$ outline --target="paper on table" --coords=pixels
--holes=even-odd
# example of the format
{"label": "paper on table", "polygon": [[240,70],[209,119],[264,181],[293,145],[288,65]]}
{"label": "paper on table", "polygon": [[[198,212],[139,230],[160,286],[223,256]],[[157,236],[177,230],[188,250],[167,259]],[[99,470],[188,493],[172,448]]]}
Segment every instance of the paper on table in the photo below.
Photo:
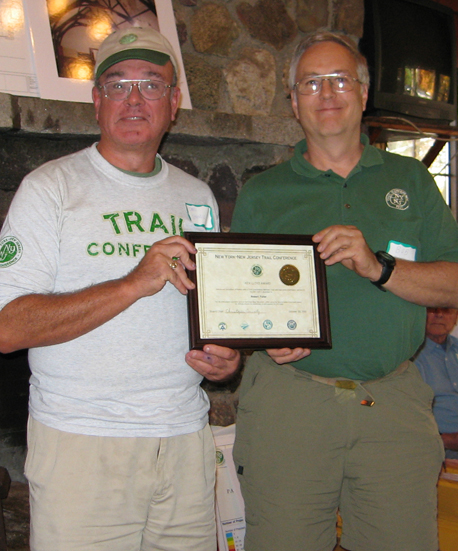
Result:
{"label": "paper on table", "polygon": [[245,527],[244,505],[232,455],[232,450],[235,437],[235,424],[227,427],[212,426],[216,449],[217,464],[216,475],[216,507],[217,525],[218,547],[219,551],[244,551],[244,545]]}

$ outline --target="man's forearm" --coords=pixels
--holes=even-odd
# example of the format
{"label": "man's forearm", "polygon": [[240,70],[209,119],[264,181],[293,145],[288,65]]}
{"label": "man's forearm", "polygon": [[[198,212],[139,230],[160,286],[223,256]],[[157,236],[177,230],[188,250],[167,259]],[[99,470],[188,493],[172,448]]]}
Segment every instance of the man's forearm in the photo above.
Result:
{"label": "man's forearm", "polygon": [[[188,254],[197,252],[190,242],[179,236],[173,236],[157,242],[151,247],[136,268],[122,278],[105,282],[69,294],[29,294],[15,299],[0,311],[0,351],[6,353],[25,348],[53,345],[74,339],[102,325],[123,311],[140,298],[156,294],[169,282],[175,286],[180,293],[184,294],[195,285],[187,277],[185,269],[195,269],[195,265]],[[171,261],[173,257],[179,258],[179,264],[172,266]]]}
{"label": "man's forearm", "polygon": [[[442,307],[458,307],[458,262],[437,261],[429,263],[420,263],[397,259],[393,273],[384,287],[398,296],[406,300],[423,306]],[[317,243],[320,256],[328,266],[341,262],[345,267],[354,271],[359,275],[372,281],[378,281],[381,275],[382,267],[373,251],[369,247],[360,230],[354,226],[335,225],[327,227],[313,236],[313,241]]]}
{"label": "man's forearm", "polygon": [[102,325],[130,306],[137,298],[130,291],[129,287],[120,279],[99,284],[70,294],[31,294],[20,297],[7,304],[0,313],[0,351],[6,353],[25,348],[57,344],[74,339]]}
{"label": "man's forearm", "polygon": [[400,297],[406,300],[423,306],[440,307],[449,307],[458,308],[458,263],[451,262],[439,261],[428,263],[418,263],[397,259],[395,268],[389,280],[384,287],[388,290]]}
{"label": "man's forearm", "polygon": [[444,445],[445,448],[451,450],[458,451],[458,433],[443,433],[441,435]]}

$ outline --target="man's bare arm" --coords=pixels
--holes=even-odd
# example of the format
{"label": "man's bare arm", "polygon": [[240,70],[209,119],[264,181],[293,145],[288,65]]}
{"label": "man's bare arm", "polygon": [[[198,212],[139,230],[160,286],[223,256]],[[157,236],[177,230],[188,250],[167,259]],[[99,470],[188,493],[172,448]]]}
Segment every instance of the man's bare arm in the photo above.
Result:
{"label": "man's bare arm", "polygon": [[[427,263],[420,263],[397,259],[395,268],[389,280],[384,287],[398,296],[408,301],[424,306],[449,307],[458,307],[458,263],[442,261]],[[318,243],[318,250],[326,265],[332,265],[339,262],[359,275],[375,282],[380,278],[382,267],[367,244],[360,230],[353,226],[331,226],[315,234],[313,240]]]}
{"label": "man's bare arm", "polygon": [[438,261],[429,263],[418,263],[397,259],[395,268],[389,280],[384,287],[388,290],[400,297],[406,300],[423,306],[440,307],[447,307],[458,308],[458,263],[442,261]]}
{"label": "man's bare arm", "polygon": [[451,450],[458,451],[458,433],[456,432],[454,433],[442,433],[441,435],[444,445],[445,448]]}
{"label": "man's bare arm", "polygon": [[[60,294],[31,294],[19,297],[6,305],[0,313],[0,351],[6,353],[25,348],[57,344],[71,340],[89,332],[110,320],[141,298],[153,295],[161,290],[167,282],[172,283],[181,293],[186,294],[188,289],[194,288],[193,283],[188,279],[184,268],[192,269],[195,267],[188,254],[196,251],[191,243],[180,237],[172,237],[156,243],[148,252],[136,268],[123,278],[102,283],[72,293]],[[176,270],[170,267],[171,260],[174,256],[179,257],[180,261]]]}

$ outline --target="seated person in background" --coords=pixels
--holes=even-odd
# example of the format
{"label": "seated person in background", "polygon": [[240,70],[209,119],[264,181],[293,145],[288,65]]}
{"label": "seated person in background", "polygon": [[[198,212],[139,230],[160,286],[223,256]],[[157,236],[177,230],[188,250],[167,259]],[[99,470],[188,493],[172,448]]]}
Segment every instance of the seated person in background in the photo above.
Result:
{"label": "seated person in background", "polygon": [[414,360],[425,382],[431,386],[435,395],[433,410],[444,444],[447,458],[458,459],[458,339],[450,334],[457,323],[458,315],[458,310],[453,308],[427,308],[426,337],[424,345]]}

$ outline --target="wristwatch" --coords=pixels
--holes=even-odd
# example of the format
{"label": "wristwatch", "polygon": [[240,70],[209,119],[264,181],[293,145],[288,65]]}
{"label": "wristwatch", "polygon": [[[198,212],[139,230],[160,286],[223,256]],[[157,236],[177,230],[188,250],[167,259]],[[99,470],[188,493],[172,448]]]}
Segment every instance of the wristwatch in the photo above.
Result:
{"label": "wristwatch", "polygon": [[388,253],[384,251],[376,251],[375,255],[378,261],[382,266],[382,272],[379,280],[370,282],[381,290],[385,292],[387,290],[382,287],[389,279],[391,275],[396,264],[396,260],[393,256]]}

